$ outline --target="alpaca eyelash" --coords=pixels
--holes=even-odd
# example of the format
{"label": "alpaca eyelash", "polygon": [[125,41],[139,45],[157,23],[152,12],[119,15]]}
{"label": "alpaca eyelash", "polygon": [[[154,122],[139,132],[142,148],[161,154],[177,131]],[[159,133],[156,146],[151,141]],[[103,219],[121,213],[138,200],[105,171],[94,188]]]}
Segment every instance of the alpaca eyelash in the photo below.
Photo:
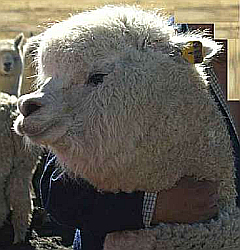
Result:
{"label": "alpaca eyelash", "polygon": [[88,85],[94,86],[95,87],[104,82],[103,81],[104,76],[108,75],[107,74],[99,73],[95,74],[94,74],[89,77],[88,81]]}

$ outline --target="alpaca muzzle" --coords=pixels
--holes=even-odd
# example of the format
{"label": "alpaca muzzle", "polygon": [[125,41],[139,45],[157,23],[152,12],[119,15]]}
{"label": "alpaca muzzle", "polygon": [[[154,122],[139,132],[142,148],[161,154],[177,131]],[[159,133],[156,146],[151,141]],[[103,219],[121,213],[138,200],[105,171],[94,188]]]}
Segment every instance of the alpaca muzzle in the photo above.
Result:
{"label": "alpaca muzzle", "polygon": [[12,63],[10,62],[6,62],[8,63],[4,63],[4,70],[7,74],[8,73],[12,70],[13,66],[12,68]]}

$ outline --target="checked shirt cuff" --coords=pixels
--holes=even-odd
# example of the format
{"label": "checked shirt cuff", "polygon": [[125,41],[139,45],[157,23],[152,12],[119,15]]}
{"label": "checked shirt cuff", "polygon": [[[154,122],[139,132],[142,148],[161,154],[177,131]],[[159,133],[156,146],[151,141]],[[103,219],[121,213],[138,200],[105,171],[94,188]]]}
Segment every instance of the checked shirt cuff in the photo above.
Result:
{"label": "checked shirt cuff", "polygon": [[157,198],[157,192],[151,193],[147,192],[146,191],[144,195],[143,206],[142,212],[143,220],[143,224],[146,228],[152,226],[150,225],[151,223],[154,211]]}

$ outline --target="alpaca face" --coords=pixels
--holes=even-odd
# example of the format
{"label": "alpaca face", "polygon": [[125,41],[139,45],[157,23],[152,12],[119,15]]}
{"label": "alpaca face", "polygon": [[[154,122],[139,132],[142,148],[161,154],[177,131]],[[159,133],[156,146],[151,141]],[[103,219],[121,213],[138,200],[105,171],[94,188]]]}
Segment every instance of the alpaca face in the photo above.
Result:
{"label": "alpaca face", "polygon": [[0,41],[0,74],[5,75],[9,75],[20,74],[22,69],[21,47],[23,37],[21,34],[19,37],[15,38],[15,40],[4,40]]}
{"label": "alpaca face", "polygon": [[0,73],[3,75],[11,75],[16,74],[21,72],[21,64],[22,66],[21,58],[18,52],[14,49],[11,50],[11,47],[7,49],[1,50],[1,41],[0,43]]}
{"label": "alpaca face", "polygon": [[19,58],[17,54],[17,56],[14,60],[14,57],[12,53],[10,52],[2,52],[0,57],[1,59],[1,70],[2,74],[6,74],[6,75],[11,73],[13,71],[14,65],[15,63],[13,62],[16,60],[20,59]]}

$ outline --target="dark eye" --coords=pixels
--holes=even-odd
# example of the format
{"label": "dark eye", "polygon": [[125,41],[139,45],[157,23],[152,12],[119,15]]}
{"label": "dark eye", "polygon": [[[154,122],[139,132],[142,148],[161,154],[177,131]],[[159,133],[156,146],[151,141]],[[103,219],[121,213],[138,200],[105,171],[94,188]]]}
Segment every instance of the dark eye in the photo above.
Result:
{"label": "dark eye", "polygon": [[103,81],[104,76],[108,75],[106,74],[99,73],[97,74],[90,75],[89,79],[88,80],[88,84],[92,86],[96,86],[104,82]]}

